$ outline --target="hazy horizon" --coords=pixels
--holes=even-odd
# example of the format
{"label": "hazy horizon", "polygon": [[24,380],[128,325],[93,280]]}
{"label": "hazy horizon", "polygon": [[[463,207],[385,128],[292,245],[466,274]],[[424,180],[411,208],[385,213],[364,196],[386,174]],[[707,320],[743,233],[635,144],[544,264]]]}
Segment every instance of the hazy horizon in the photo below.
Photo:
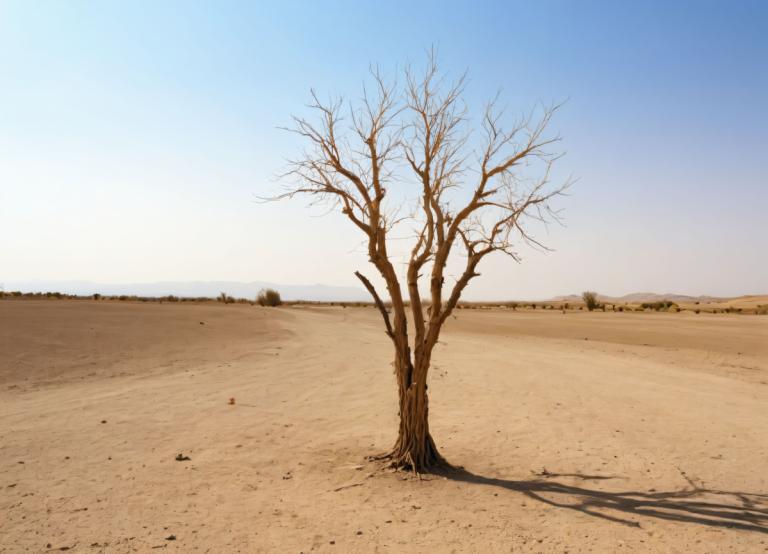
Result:
{"label": "hazy horizon", "polygon": [[[278,283],[260,280],[247,281],[227,281],[223,280],[195,281],[118,282],[110,283],[81,280],[21,280],[4,282],[0,281],[0,290],[35,293],[57,292],[87,296],[96,293],[108,295],[130,295],[156,297],[171,295],[186,297],[216,297],[221,291],[238,298],[253,298],[259,290],[269,287],[278,289],[286,300],[330,301],[372,301],[369,295],[362,286],[345,286],[322,283]],[[661,290],[640,290],[616,292],[596,291],[601,297],[621,298],[630,295],[643,294],[664,296],[719,297],[706,293],[691,293],[687,291]],[[506,297],[486,298],[480,301],[548,301],[571,296],[578,296],[584,291],[566,291],[541,297]],[[767,291],[756,291],[737,295],[731,297],[752,296],[765,296]],[[423,297],[427,297],[427,291],[422,291]],[[472,297],[464,299],[472,302]]]}
{"label": "hazy horizon", "polygon": [[324,97],[339,94],[358,99],[371,62],[391,77],[408,61],[419,64],[432,45],[449,76],[469,69],[468,106],[474,116],[499,89],[511,117],[541,102],[568,100],[551,125],[567,153],[558,170],[580,180],[555,206],[564,210],[565,227],[553,226],[537,235],[555,251],[545,254],[522,248],[522,265],[498,255],[486,261],[465,295],[466,300],[543,299],[592,289],[613,297],[640,291],[720,296],[767,293],[768,189],[761,159],[768,142],[767,4],[756,2],[682,4],[654,2],[641,5],[553,2],[536,5],[489,2],[475,8],[460,4],[392,4],[384,11],[348,2],[335,11],[309,3],[255,5],[235,2],[221,8],[177,2],[113,4],[4,2],[0,14],[0,282],[82,280],[106,283],[149,283],[161,281],[264,281],[290,285],[310,283],[360,288],[352,272],[359,270],[374,277],[357,232],[344,218],[298,200],[264,205],[252,200],[279,187],[275,177],[302,147],[296,138],[277,129],[304,111],[312,86]]}

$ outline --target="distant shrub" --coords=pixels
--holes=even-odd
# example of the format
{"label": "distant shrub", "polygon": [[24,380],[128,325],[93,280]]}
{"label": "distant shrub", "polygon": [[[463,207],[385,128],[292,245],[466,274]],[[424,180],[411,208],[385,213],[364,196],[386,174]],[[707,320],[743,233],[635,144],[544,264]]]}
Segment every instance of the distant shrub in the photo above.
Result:
{"label": "distant shrub", "polygon": [[645,302],[640,305],[644,309],[650,309],[656,311],[668,310],[672,308],[677,308],[677,304],[671,301],[667,300],[660,301],[650,302]]}
{"label": "distant shrub", "polygon": [[93,300],[99,300],[101,297],[102,296],[98,293],[94,293],[92,296]]}
{"label": "distant shrub", "polygon": [[696,309],[693,311],[697,314],[700,314],[701,310],[697,308],[698,309]]}
{"label": "distant shrub", "polygon": [[517,311],[516,310],[519,304],[516,302],[512,302],[511,301],[510,306],[513,310],[513,311]]}
{"label": "distant shrub", "polygon": [[130,298],[126,295],[120,295],[118,298],[119,301],[125,301],[129,299]]}
{"label": "distant shrub", "polygon": [[264,306],[275,307],[281,305],[282,301],[279,292],[273,289],[262,289],[258,294],[256,298],[256,303],[260,306]]}
{"label": "distant shrub", "polygon": [[588,310],[591,311],[599,307],[599,303],[597,299],[597,293],[592,291],[586,291],[582,293],[582,298]]}
{"label": "distant shrub", "polygon": [[619,312],[623,312],[624,311],[624,307],[623,306],[619,306],[618,309]]}
{"label": "distant shrub", "polygon": [[564,305],[564,309],[570,309],[569,303],[565,303]]}
{"label": "distant shrub", "polygon": [[235,301],[235,299],[227,294],[226,292],[221,292],[219,296],[217,297],[217,301],[227,304],[236,302]]}

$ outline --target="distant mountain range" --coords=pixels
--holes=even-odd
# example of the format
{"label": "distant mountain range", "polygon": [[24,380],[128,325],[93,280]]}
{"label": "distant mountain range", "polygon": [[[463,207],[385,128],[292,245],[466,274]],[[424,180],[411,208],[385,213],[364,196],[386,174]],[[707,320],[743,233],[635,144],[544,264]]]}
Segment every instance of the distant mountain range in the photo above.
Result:
{"label": "distant mountain range", "polygon": [[[689,303],[697,302],[706,303],[723,301],[729,299],[724,297],[702,296],[694,296],[671,293],[661,294],[649,292],[638,292],[616,297],[598,294],[598,299],[603,302],[624,303],[652,302],[656,301],[667,300],[679,303]],[[581,295],[573,294],[571,295],[559,296],[552,299],[554,301],[582,301]]]}
{"label": "distant mountain range", "polygon": [[307,285],[284,285],[258,281],[250,282],[214,281],[166,282],[112,284],[85,281],[7,281],[2,283],[4,291],[41,292],[57,292],[80,295],[90,295],[97,293],[104,295],[131,295],[153,297],[172,295],[184,297],[216,297],[222,292],[237,298],[254,298],[261,289],[270,288],[277,290],[284,300],[335,301],[357,302],[371,300],[366,291],[361,288],[333,286],[319,284]]}

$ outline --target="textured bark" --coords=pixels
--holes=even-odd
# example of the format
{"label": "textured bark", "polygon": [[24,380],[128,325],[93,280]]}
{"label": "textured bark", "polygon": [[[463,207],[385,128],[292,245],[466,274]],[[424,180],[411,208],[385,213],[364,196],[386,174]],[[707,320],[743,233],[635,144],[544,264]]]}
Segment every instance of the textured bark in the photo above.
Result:
{"label": "textured bark", "polygon": [[418,472],[423,472],[447,466],[447,463],[440,454],[430,433],[429,426],[429,413],[427,389],[426,385],[414,383],[406,389],[400,400],[400,423],[398,437],[390,457],[393,467],[408,469]]}
{"label": "textured bark", "polygon": [[390,467],[422,473],[427,471],[451,467],[439,452],[429,428],[429,406],[428,387],[426,381],[429,366],[424,366],[424,372],[416,372],[406,352],[397,356],[394,363],[399,393],[399,425],[397,441],[391,451],[374,459],[389,461]]}
{"label": "textured bark", "polygon": [[[440,333],[419,334],[417,325],[417,350],[413,354],[408,346],[403,349],[397,349],[394,364],[398,387],[399,411],[399,423],[397,439],[391,451],[381,458],[388,460],[391,467],[421,473],[433,470],[450,467],[447,461],[442,457],[430,432],[429,421],[429,400],[427,380],[431,363],[431,354]],[[407,329],[402,329],[403,343],[408,344]]]}

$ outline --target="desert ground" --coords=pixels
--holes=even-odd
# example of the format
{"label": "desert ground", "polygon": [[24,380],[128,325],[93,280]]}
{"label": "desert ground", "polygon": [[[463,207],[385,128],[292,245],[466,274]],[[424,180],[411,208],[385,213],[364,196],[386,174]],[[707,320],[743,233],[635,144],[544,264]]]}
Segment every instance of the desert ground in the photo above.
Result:
{"label": "desert ground", "polygon": [[458,310],[444,332],[430,377],[431,430],[444,456],[464,470],[420,477],[381,469],[365,456],[385,451],[395,440],[397,416],[390,347],[377,313],[373,308],[305,307],[261,308],[247,305],[151,303],[61,300],[2,300],[0,310],[0,552],[305,552],[768,552],[768,316],[724,314]]}

